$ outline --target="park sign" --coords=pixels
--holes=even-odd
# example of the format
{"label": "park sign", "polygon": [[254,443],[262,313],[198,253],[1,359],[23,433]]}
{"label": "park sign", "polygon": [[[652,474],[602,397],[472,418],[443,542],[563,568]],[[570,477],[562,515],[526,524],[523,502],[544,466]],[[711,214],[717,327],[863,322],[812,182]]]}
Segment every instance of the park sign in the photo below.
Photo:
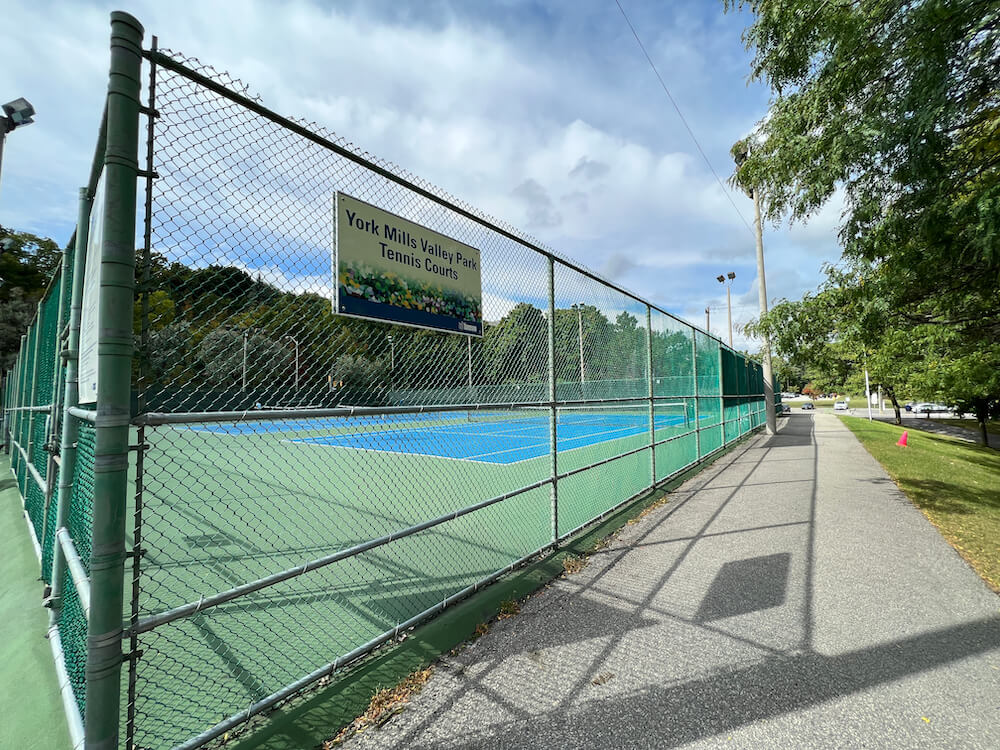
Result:
{"label": "park sign", "polygon": [[104,234],[105,196],[103,173],[96,186],[90,216],[82,292],[81,324],[78,355],[78,396],[77,403],[81,405],[96,404],[98,393],[98,353],[100,292],[101,282],[100,276]]}
{"label": "park sign", "polygon": [[334,198],[334,242],[333,269],[335,276],[334,311],[344,315],[477,336],[482,336],[482,317],[480,252],[476,249],[338,191]]}

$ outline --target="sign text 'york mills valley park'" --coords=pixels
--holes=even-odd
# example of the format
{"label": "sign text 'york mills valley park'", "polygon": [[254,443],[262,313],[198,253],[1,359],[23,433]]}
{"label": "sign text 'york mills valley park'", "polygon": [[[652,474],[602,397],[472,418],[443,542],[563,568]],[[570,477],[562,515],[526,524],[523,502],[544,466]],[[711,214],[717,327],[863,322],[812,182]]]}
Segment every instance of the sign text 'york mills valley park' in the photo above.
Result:
{"label": "sign text 'york mills valley park'", "polygon": [[[374,219],[362,217],[355,211],[347,210],[346,214],[349,224],[356,229],[366,231],[379,239],[378,244],[381,250],[381,256],[386,260],[414,268],[422,268],[427,271],[455,280],[460,280],[458,269],[466,269],[478,272],[480,267],[477,259],[462,254],[461,250],[450,250],[443,248],[440,242],[433,242],[423,237],[416,237],[409,231],[384,222],[380,224]],[[418,256],[411,251],[421,251],[424,256]],[[449,265],[442,265],[442,261]]]}
{"label": "sign text 'york mills valley park'", "polygon": [[335,195],[334,270],[336,280],[335,311],[340,314],[481,337],[483,329],[480,250],[449,236],[338,191]]}

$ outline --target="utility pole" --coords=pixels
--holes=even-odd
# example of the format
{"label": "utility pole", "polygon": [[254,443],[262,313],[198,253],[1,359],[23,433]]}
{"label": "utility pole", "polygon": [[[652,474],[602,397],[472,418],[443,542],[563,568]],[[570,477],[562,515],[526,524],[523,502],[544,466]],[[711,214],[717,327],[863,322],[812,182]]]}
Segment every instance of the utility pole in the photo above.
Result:
{"label": "utility pole", "polygon": [[711,333],[710,324],[710,308],[706,306],[705,310],[706,320],[706,333]]}
{"label": "utility pole", "polygon": [[[768,312],[764,263],[761,214],[759,196],[759,190],[753,189],[752,194],[754,203],[757,267],[759,286],[759,308],[762,319]],[[766,425],[767,433],[771,435],[776,434],[776,416],[774,398],[771,355],[769,338],[765,333],[762,350]]]}

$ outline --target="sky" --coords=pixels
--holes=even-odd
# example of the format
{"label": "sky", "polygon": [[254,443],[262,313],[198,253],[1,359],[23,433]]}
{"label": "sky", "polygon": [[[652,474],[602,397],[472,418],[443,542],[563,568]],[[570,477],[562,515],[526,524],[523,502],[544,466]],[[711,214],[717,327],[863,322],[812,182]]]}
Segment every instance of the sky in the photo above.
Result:
{"label": "sky", "polygon": [[[740,37],[751,19],[747,13],[724,13],[722,0],[620,1],[708,161],[710,168],[660,84],[614,0],[433,0],[133,2],[103,3],[4,0],[4,61],[0,68],[0,100],[28,97],[37,111],[35,123],[7,135],[0,186],[0,225],[67,241],[74,228],[78,188],[86,182],[107,85],[109,12],[119,8],[135,15],[162,48],[178,51],[242,80],[271,110],[313,122],[533,237],[546,246],[703,329],[709,307],[712,333],[727,341],[726,290],[715,278],[732,271],[734,346],[754,352],[759,346],[739,329],[758,313],[758,292],[752,201],[724,184],[733,169],[728,149],[766,115],[771,94],[762,83],[748,81],[751,57]],[[823,263],[838,261],[840,207],[833,203],[805,224],[764,225],[767,299],[797,299],[820,283]]]}

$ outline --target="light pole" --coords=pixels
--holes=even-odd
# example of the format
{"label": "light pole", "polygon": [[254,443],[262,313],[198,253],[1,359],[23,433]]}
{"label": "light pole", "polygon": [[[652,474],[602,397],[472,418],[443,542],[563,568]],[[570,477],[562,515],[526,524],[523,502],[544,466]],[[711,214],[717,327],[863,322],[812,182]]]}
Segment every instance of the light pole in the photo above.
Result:
{"label": "light pole", "polygon": [[285,339],[291,340],[294,346],[294,390],[297,392],[299,388],[299,343],[296,338],[289,334],[282,337]]}
{"label": "light pole", "polygon": [[35,112],[34,108],[26,99],[22,97],[2,105],[3,114],[0,118],[0,170],[2,170],[3,147],[7,133],[12,132],[15,128],[32,123]]}
{"label": "light pole", "polygon": [[243,328],[242,333],[242,391],[246,393],[247,387],[247,373],[248,349],[249,329]]}
{"label": "light pole", "polygon": [[710,323],[710,308],[706,306],[705,310],[706,318],[706,333],[711,334]]}
{"label": "light pole", "polygon": [[[762,224],[760,207],[759,190],[749,187],[748,191],[754,203],[757,268],[759,287],[759,310],[762,318],[768,313],[762,232]],[[768,434],[776,434],[776,417],[774,399],[772,366],[769,337],[764,333],[762,351],[766,426]],[[734,145],[732,152],[738,171],[749,156],[750,148],[750,138]]]}
{"label": "light pole", "polygon": [[582,314],[583,302],[575,304],[573,307],[578,311],[578,331],[579,351],[580,367],[581,389],[581,396],[582,394],[582,387],[585,382],[584,350],[583,343],[582,320]]}
{"label": "light pole", "polygon": [[468,376],[468,385],[471,395],[473,382],[472,373],[472,356],[471,345],[472,337],[467,335],[467,354]]}
{"label": "light pole", "polygon": [[731,309],[731,289],[732,283],[735,278],[735,272],[728,272],[725,277],[721,275],[717,277],[717,281],[724,284],[728,277],[729,283],[726,287],[727,295],[728,325],[729,327],[729,345],[732,350],[733,346],[733,333]]}

